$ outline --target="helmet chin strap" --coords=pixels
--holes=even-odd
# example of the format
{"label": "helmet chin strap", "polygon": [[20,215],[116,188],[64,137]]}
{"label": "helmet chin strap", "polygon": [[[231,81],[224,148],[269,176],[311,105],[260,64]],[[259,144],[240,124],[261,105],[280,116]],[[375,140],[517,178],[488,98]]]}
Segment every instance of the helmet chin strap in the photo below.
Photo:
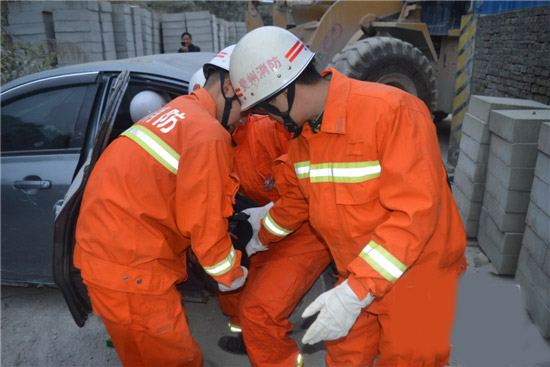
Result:
{"label": "helmet chin strap", "polygon": [[282,117],[284,126],[289,132],[294,133],[293,139],[297,138],[301,134],[302,128],[298,126],[294,120],[290,116],[290,112],[293,105],[295,93],[295,84],[291,83],[288,88],[287,101],[288,107],[288,111],[282,112],[276,107],[272,105],[265,101],[260,103],[259,106],[263,108],[270,113],[277,116]]}
{"label": "helmet chin strap", "polygon": [[223,96],[225,101],[223,114],[221,123],[224,128],[229,131],[228,122],[230,112],[232,107],[233,101],[237,99],[238,98],[236,94],[232,97],[226,97],[223,86],[224,86],[225,73],[224,70],[219,69],[221,70],[220,71],[221,92]]}

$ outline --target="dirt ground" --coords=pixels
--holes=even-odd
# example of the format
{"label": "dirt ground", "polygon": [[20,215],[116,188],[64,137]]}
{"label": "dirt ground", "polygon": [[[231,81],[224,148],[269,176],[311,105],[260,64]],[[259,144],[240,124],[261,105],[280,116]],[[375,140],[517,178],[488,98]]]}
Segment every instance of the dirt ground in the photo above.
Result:
{"label": "dirt ground", "polygon": [[[467,252],[470,267],[460,282],[456,319],[452,339],[451,366],[470,367],[550,367],[550,341],[543,338],[525,312],[521,291],[512,278],[496,276],[492,272],[492,266],[476,246],[469,246]],[[78,328],[72,319],[59,290],[51,288],[24,288],[3,286],[1,290],[1,366],[43,367],[94,366],[102,367],[121,366],[115,350],[106,346],[107,334],[99,318],[91,315],[84,328]],[[217,346],[217,340],[223,335],[229,335],[226,318],[220,313],[216,298],[210,298],[207,303],[185,303],[191,331],[203,351],[205,367],[250,367],[247,356],[227,354]],[[306,367],[324,367],[325,350],[321,344],[304,347],[299,343],[303,353]],[[300,340],[304,332],[302,328],[292,334],[295,340]]]}

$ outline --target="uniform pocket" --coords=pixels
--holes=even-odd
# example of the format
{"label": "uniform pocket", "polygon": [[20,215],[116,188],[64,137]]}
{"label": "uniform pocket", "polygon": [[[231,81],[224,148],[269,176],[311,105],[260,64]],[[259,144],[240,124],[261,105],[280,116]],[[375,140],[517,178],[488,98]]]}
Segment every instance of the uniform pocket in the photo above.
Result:
{"label": "uniform pocket", "polygon": [[378,202],[379,194],[378,190],[379,184],[379,179],[374,179],[359,183],[343,183],[335,184],[335,189],[337,209],[344,220],[351,237],[356,237],[368,235],[372,232],[376,224],[379,222],[381,214]]}

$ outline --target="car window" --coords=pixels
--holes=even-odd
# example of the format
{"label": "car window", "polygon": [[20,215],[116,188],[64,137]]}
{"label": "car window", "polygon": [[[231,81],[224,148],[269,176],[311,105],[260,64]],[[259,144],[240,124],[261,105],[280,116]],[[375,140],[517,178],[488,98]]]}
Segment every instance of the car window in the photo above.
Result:
{"label": "car window", "polygon": [[87,87],[82,85],[72,87],[50,90],[22,98],[2,106],[1,115],[2,122],[1,141],[1,152],[22,151],[54,150],[74,148],[80,148],[82,144],[82,139],[74,137],[77,118],[83,102]]}

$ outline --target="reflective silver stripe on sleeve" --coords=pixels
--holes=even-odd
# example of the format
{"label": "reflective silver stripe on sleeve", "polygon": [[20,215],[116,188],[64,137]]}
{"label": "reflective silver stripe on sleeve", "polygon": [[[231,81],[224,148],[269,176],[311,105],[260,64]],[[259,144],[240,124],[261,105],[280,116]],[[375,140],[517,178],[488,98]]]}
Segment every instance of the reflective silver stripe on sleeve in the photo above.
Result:
{"label": "reflective silver stripe on sleeve", "polygon": [[154,158],[171,172],[177,174],[180,156],[177,152],[151,131],[142,125],[134,125],[121,134],[133,140],[145,150]]}
{"label": "reflective silver stripe on sleeve", "polygon": [[217,264],[207,267],[203,267],[208,274],[212,276],[219,276],[224,274],[228,272],[233,266],[235,261],[236,253],[232,245],[229,253],[226,258]]}
{"label": "reflective silver stripe on sleeve", "polygon": [[293,232],[289,230],[285,229],[277,224],[271,217],[269,211],[266,216],[263,219],[263,224],[266,229],[271,233],[280,237],[284,237],[288,235]]}
{"label": "reflective silver stripe on sleeve", "polygon": [[407,269],[407,267],[403,264],[389,252],[381,246],[372,241],[370,241],[361,252],[359,256],[375,269],[379,273],[387,280],[393,283],[402,276]]}

